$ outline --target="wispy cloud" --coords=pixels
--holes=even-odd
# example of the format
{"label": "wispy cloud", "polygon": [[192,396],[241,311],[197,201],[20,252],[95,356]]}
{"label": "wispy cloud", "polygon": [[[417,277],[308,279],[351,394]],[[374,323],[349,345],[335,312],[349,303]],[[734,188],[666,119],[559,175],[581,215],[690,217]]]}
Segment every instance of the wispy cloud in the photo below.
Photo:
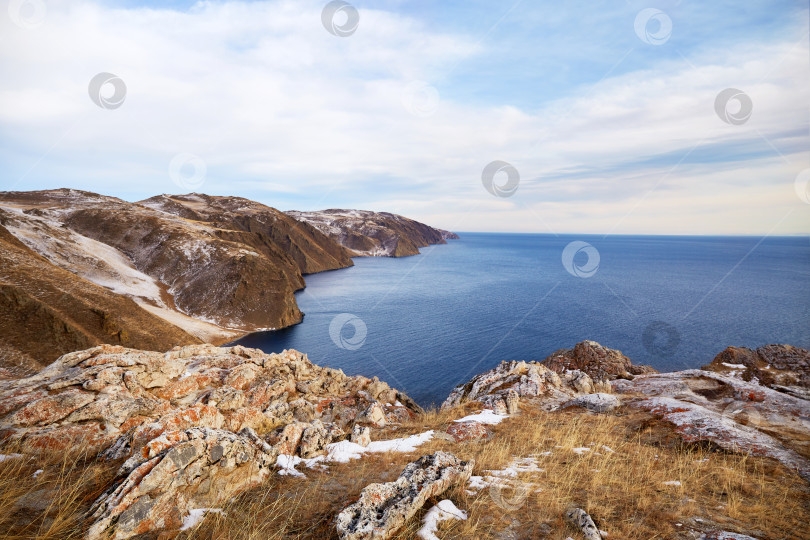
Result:
{"label": "wispy cloud", "polygon": [[[167,165],[177,153],[190,152],[205,161],[207,172],[201,191],[248,196],[281,208],[359,207],[400,212],[436,225],[459,230],[624,233],[763,233],[791,208],[798,208],[774,233],[810,233],[810,208],[795,195],[793,182],[799,171],[810,166],[808,34],[807,10],[787,1],[782,12],[763,2],[741,9],[732,5],[661,4],[673,21],[672,37],[660,47],[642,42],[632,27],[642,3],[566,4],[509,3],[453,2],[427,5],[396,2],[357,3],[361,25],[349,38],[334,37],[321,26],[321,1],[178,3],[173,9],[127,2],[105,5],[89,2],[49,3],[41,26],[22,29],[5,16],[0,23],[0,130],[3,173],[0,189],[34,189],[68,186],[116,195],[132,200],[158,193],[182,191],[170,178]],[[521,187],[510,199],[494,199],[481,185],[481,169],[496,158],[510,162],[521,172]],[[126,82],[126,100],[120,108],[105,111],[89,100],[87,84],[99,72],[112,72]],[[725,124],[714,111],[716,94],[729,86],[743,90],[753,101],[753,115],[742,125]],[[414,81],[423,81],[435,94],[413,95]]]}

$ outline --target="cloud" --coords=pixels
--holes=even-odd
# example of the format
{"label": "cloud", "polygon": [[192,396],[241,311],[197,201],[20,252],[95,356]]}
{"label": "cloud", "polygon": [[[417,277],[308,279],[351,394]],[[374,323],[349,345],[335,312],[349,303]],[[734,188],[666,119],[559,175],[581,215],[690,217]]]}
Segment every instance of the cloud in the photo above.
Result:
{"label": "cloud", "polygon": [[[186,152],[199,156],[208,166],[203,192],[248,196],[281,208],[359,207],[395,211],[450,229],[536,232],[691,233],[766,233],[791,209],[795,211],[775,230],[781,233],[810,232],[808,209],[794,194],[793,178],[809,165],[807,23],[782,35],[679,50],[646,46],[627,30],[633,42],[612,48],[600,64],[618,65],[611,73],[574,63],[569,67],[593,70],[586,84],[579,75],[563,93],[531,103],[529,87],[520,107],[499,98],[499,93],[469,100],[469,71],[489,65],[503,43],[456,25],[446,31],[398,8],[361,7],[358,31],[346,39],[333,36],[321,26],[321,2],[274,2],[200,2],[187,11],[152,8],[115,8],[84,2],[49,5],[46,21],[36,29],[22,29],[4,19],[0,28],[2,78],[0,85],[3,189],[32,189],[65,185],[135,199],[156,193],[181,191],[168,177],[168,164],[175,155]],[[481,169],[496,158],[512,163],[521,173],[521,186],[511,199],[495,199],[481,187]],[[713,109],[716,95],[727,87],[739,88],[753,99],[753,115],[740,127],[722,122]],[[127,85],[126,102],[116,110],[103,110],[89,99],[87,85],[101,71],[117,74]],[[423,81],[436,91],[427,115],[413,114],[413,81]]]}

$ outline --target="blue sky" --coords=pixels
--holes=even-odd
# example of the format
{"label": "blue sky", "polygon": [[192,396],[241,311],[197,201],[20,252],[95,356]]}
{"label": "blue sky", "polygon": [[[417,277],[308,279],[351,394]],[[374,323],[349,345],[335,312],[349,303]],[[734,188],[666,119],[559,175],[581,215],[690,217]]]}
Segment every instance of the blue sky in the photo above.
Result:
{"label": "blue sky", "polygon": [[[284,210],[347,207],[394,211],[448,229],[556,233],[741,234],[805,234],[810,232],[810,205],[799,174],[810,166],[810,77],[807,2],[632,2],[355,1],[360,24],[350,37],[332,36],[320,22],[325,1],[230,2],[36,1],[40,11],[11,2],[0,15],[0,134],[1,190],[43,189],[67,186],[136,200],[160,193],[202,192],[249,197]],[[481,170],[493,160],[507,161],[521,174],[518,190],[511,198],[496,198],[483,188]],[[96,105],[88,96],[88,83],[99,72],[111,72],[127,84],[123,105],[110,111]],[[741,126],[725,123],[715,110],[715,96],[728,87],[739,89],[752,99],[753,113]],[[653,7],[672,23],[662,44],[646,43],[633,26],[640,13]],[[654,34],[660,28],[651,20],[646,29]]]}

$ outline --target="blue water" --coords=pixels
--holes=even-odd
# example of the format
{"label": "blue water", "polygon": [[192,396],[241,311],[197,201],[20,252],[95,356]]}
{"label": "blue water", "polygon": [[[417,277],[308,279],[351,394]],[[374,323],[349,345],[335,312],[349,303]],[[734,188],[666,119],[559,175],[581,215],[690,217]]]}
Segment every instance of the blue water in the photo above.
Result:
{"label": "blue water", "polygon": [[[700,367],[728,345],[755,347],[771,343],[785,343],[810,348],[810,240],[806,238],[707,237],[571,236],[465,233],[459,240],[423,249],[421,255],[404,258],[356,258],[352,268],[306,276],[307,288],[296,295],[305,317],[301,324],[278,331],[244,336],[238,343],[272,352],[292,347],[307,353],[313,362],[344,370],[348,374],[375,375],[424,404],[440,403],[454,386],[508,359],[538,360],[587,338],[620,350],[637,363],[650,364],[663,371]],[[599,265],[593,275],[584,279],[566,271],[561,259],[564,248],[572,241],[588,241],[599,254]],[[344,312],[358,317],[337,332],[335,341],[330,336],[330,322]],[[588,273],[588,255],[581,250],[574,258],[572,268]]]}

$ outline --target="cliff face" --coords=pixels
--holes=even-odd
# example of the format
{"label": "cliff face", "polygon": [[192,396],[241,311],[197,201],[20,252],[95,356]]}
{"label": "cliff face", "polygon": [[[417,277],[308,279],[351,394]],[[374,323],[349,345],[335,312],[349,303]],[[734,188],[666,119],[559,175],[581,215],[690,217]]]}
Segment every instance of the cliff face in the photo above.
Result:
{"label": "cliff face", "polygon": [[[174,196],[162,195],[139,201],[142,205],[189,220],[206,222],[215,227],[220,237],[244,243],[282,261],[288,266],[296,265],[300,273],[307,274],[353,266],[350,252],[307,223],[299,221],[278,210],[250,200],[238,197],[225,197],[191,194]],[[291,276],[298,282],[298,276]]]}
{"label": "cliff face", "polygon": [[378,256],[401,257],[419,254],[419,248],[434,244],[446,244],[446,239],[459,238],[453,233],[433,228],[402,216],[385,212],[373,212],[369,211],[329,209],[315,212],[288,211],[287,214],[302,222],[310,224],[343,246],[351,250],[354,256]]}

